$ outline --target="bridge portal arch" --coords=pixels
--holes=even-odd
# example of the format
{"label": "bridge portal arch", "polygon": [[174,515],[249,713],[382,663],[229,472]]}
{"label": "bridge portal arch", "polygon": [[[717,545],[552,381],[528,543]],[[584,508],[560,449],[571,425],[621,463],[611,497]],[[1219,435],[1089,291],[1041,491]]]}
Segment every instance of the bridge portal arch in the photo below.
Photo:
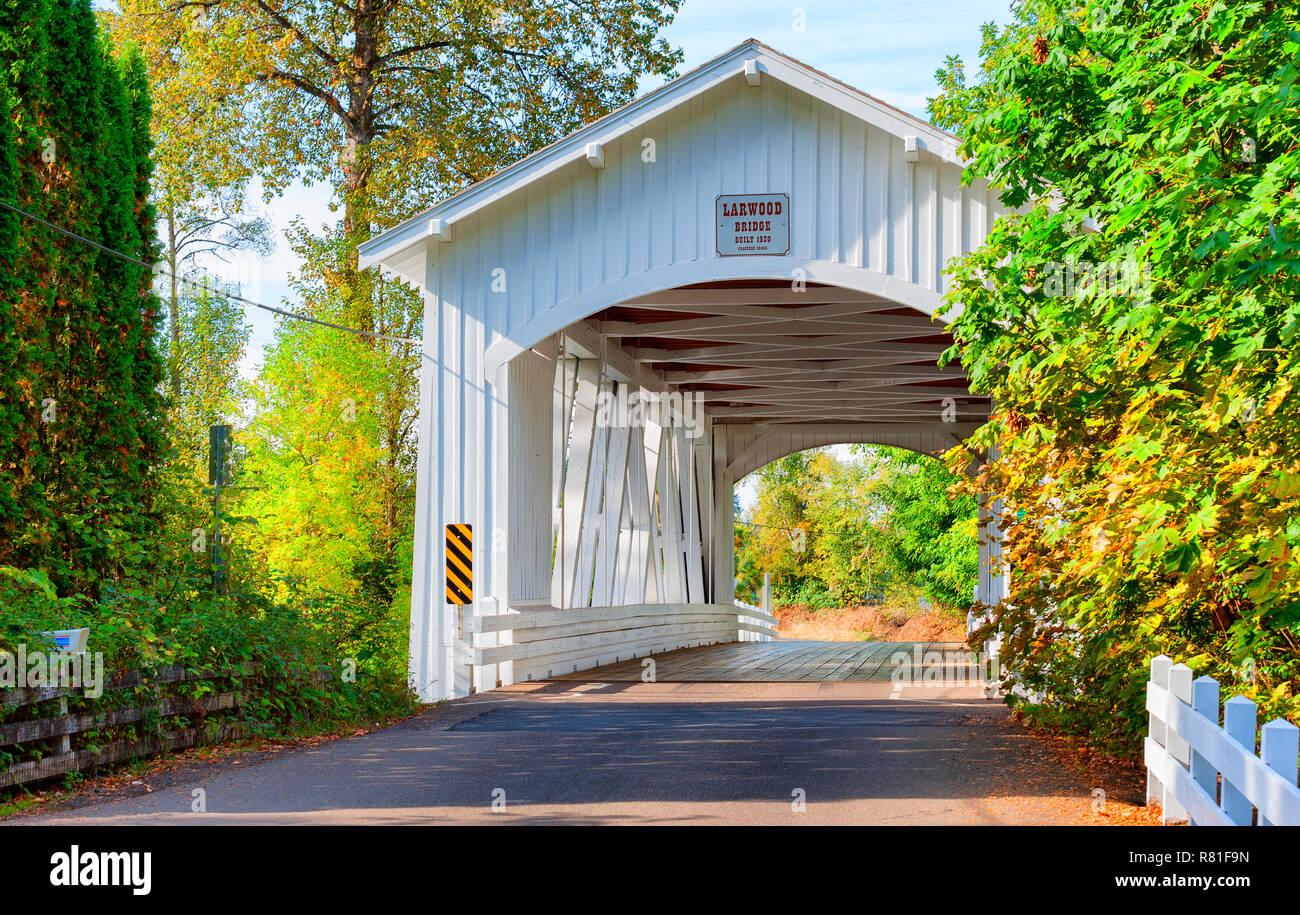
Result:
{"label": "bridge portal arch", "polygon": [[[984,181],[964,183],[953,137],[751,40],[713,61],[363,244],[360,264],[383,266],[421,289],[425,302],[411,632],[411,677],[420,696],[428,701],[688,645],[770,634],[766,619],[733,604],[732,487],[739,476],[782,453],[831,442],[875,442],[931,453],[950,448],[982,423],[990,405],[971,393],[961,367],[936,365],[949,341],[933,318],[944,296],[944,264],[980,243],[1003,206]],[[452,551],[473,564],[467,605],[446,587],[447,525],[469,526],[473,544]]]}

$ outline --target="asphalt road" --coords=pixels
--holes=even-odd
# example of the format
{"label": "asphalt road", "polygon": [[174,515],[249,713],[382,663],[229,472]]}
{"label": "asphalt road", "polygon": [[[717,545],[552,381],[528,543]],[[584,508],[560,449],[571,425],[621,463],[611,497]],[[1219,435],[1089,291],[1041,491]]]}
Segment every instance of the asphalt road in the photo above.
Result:
{"label": "asphalt road", "polygon": [[[1005,709],[975,689],[910,686],[898,691],[886,683],[587,683],[569,681],[525,684],[445,704],[392,727],[250,762],[191,765],[157,778],[152,792],[9,821],[26,824],[526,824],[998,824],[1075,822],[1088,805],[1088,788],[1026,749],[1035,739],[1005,722]],[[195,788],[204,789],[206,812],[192,811]]]}

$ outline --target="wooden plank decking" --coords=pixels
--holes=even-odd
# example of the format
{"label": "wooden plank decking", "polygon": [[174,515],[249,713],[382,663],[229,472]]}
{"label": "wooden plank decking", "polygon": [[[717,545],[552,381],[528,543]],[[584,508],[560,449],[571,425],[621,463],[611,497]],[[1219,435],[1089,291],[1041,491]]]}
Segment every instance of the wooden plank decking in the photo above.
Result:
{"label": "wooden plank decking", "polygon": [[[922,654],[939,651],[948,659],[967,656],[966,645],[956,642],[845,642],[798,640],[777,640],[768,642],[735,642],[677,650],[653,656],[655,661],[655,682],[819,682],[834,681],[857,682],[889,682],[894,669],[894,660],[900,652],[911,656],[918,646]],[[562,680],[642,681],[644,658],[635,658],[615,664],[557,677]]]}

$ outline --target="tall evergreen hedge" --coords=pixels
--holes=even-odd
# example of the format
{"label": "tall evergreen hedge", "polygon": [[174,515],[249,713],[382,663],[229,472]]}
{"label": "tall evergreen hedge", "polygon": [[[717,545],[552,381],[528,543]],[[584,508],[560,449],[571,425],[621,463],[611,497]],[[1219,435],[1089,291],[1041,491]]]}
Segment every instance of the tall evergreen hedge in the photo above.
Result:
{"label": "tall evergreen hedge", "polygon": [[[0,214],[0,564],[45,570],[62,593],[96,596],[103,582],[119,577],[145,552],[140,547],[158,527],[153,505],[158,465],[165,446],[159,390],[162,363],[152,341],[158,308],[149,271],[7,212]],[[0,0],[0,199],[105,246],[154,263],[154,213],[148,204],[150,111],[142,61],[130,54],[119,60],[99,35],[89,0]]]}

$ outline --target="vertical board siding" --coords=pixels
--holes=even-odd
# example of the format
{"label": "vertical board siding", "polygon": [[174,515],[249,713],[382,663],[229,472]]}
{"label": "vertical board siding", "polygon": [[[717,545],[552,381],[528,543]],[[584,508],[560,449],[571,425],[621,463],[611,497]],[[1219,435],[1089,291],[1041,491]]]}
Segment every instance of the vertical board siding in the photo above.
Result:
{"label": "vertical board siding", "polygon": [[841,115],[842,127],[839,162],[863,162],[863,167],[845,170],[845,186],[840,197],[841,207],[839,229],[844,249],[843,258],[844,262],[854,266],[864,266],[866,261],[865,246],[865,217],[864,210],[866,175],[866,124],[846,115]]}
{"label": "vertical board siding", "polygon": [[878,272],[888,273],[890,260],[890,201],[889,136],[883,131],[868,125],[864,167],[866,179],[864,183],[865,202],[864,207],[865,220],[864,229],[869,243],[863,266]]}
{"label": "vertical board siding", "polygon": [[913,281],[914,277],[911,260],[913,248],[911,235],[913,222],[912,177],[914,166],[904,160],[901,149],[901,141],[891,136],[888,141],[890,180],[889,185],[889,207],[891,215],[890,228],[890,258],[888,268],[885,272],[904,281]]}
{"label": "vertical board siding", "polygon": [[935,289],[938,264],[935,242],[937,198],[936,176],[935,170],[922,163],[912,163],[913,175],[913,203],[914,221],[913,242],[915,246],[912,260],[914,281],[927,289]]}
{"label": "vertical board siding", "polygon": [[[501,319],[488,321],[494,333],[509,336],[544,313],[590,291],[654,269],[687,262],[715,259],[715,199],[718,194],[771,192],[790,194],[791,259],[858,266],[940,293],[944,287],[942,272],[953,256],[981,243],[994,213],[979,219],[985,185],[963,190],[960,167],[924,152],[914,164],[903,160],[902,140],[781,83],[750,87],[741,80],[739,86],[725,85],[605,145],[605,168],[595,169],[581,158],[499,204],[456,224],[454,242],[430,250],[439,259],[470,245],[481,250],[480,270],[465,275],[465,296],[452,298],[468,310],[503,308]],[[490,292],[492,268],[504,268],[509,286],[503,303]],[[761,258],[773,276],[789,276],[791,267],[784,258]],[[642,162],[642,138],[655,139],[656,161]]]}
{"label": "vertical board siding", "polygon": [[[606,166],[596,170],[580,159],[503,202],[457,224],[454,242],[431,249],[438,258],[469,244],[482,249],[484,274],[466,277],[467,284],[490,287],[492,267],[505,268],[509,286],[504,304],[470,294],[459,302],[469,310],[505,304],[504,320],[489,322],[501,333],[508,335],[547,310],[581,293],[660,266],[714,257],[713,206],[717,193],[782,192],[791,195],[792,256],[868,268],[940,292],[942,271],[952,256],[981,242],[989,220],[978,220],[974,198],[986,193],[980,184],[963,192],[960,167],[924,153],[916,164],[903,161],[900,139],[779,83],[750,88],[742,82],[690,100],[683,110],[672,111],[605,146]],[[640,140],[655,139],[656,162],[642,162]],[[770,258],[775,274],[785,275],[778,258]]]}

